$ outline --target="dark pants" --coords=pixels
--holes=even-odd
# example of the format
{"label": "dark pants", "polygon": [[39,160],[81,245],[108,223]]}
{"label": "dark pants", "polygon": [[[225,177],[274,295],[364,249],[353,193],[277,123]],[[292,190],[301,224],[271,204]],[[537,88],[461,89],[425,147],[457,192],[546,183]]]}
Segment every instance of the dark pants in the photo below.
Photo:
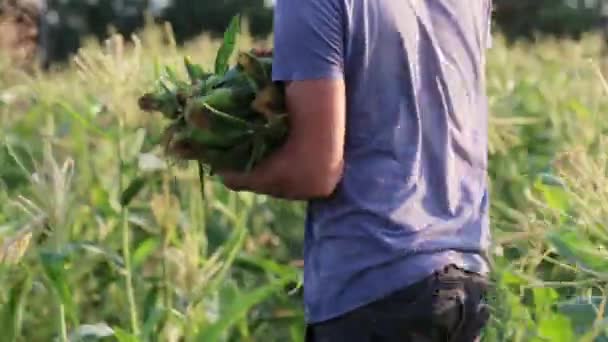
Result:
{"label": "dark pants", "polygon": [[336,319],[308,326],[306,342],[473,342],[479,340],[479,335],[489,318],[489,309],[483,301],[488,285],[487,280],[481,276],[463,271],[452,265],[415,284],[395,293],[388,297],[356,310]]}

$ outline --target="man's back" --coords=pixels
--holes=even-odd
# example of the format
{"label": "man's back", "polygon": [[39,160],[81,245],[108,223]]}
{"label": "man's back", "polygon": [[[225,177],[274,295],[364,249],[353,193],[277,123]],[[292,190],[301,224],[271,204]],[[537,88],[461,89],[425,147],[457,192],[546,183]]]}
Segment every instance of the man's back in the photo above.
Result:
{"label": "man's back", "polygon": [[276,0],[274,80],[291,81],[318,78],[344,78],[346,85],[347,115],[343,178],[331,198],[310,202],[306,230],[305,253],[305,300],[307,317],[310,323],[325,321],[377,300],[424,278],[450,263],[477,273],[486,273],[489,267],[483,256],[489,244],[487,170],[487,107],[484,88],[484,55],[489,42],[490,0]]}

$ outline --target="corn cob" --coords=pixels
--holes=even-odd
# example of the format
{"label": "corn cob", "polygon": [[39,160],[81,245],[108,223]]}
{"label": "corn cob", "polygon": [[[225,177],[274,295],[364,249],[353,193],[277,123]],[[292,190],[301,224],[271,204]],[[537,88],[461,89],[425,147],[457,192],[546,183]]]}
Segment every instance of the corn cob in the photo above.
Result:
{"label": "corn cob", "polygon": [[138,99],[139,108],[147,112],[159,112],[169,119],[176,119],[180,116],[181,108],[179,101],[176,94],[174,94],[164,82],[160,81],[160,87],[154,92],[147,93]]}
{"label": "corn cob", "polygon": [[[201,128],[205,128],[209,126],[209,120],[217,117],[216,112],[229,113],[234,116],[241,117],[247,116],[251,113],[249,109],[250,104],[255,98],[255,94],[252,89],[246,86],[239,86],[237,87],[230,87],[215,88],[203,96],[192,99],[189,103],[185,113],[187,122]],[[215,109],[215,112],[209,109],[210,108]]]}

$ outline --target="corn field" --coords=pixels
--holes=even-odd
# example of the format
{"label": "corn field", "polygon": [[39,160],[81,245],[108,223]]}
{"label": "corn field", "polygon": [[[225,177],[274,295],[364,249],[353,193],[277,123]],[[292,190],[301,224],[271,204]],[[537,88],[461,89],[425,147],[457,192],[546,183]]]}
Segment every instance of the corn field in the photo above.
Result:
{"label": "corn field", "polygon": [[[0,59],[0,287],[0,329],[3,341],[304,341],[300,255],[302,251],[304,205],[251,194],[229,192],[210,178],[200,178],[195,164],[177,167],[165,161],[157,140],[167,123],[162,116],[141,112],[136,99],[148,90],[166,64],[186,76],[182,57],[189,54],[196,63],[212,66],[220,42],[204,36],[178,48],[168,27],[149,28],[127,43],[117,35],[102,45],[88,41],[67,69],[33,74],[20,71],[6,59]],[[603,117],[608,109],[608,84],[601,73],[600,36],[589,35],[579,42],[547,39],[534,45],[518,44],[509,46],[497,35],[488,57],[487,87],[491,106],[490,176],[492,187],[493,260],[492,321],[484,333],[483,341],[608,341],[608,131]],[[269,45],[271,40],[254,42],[245,32],[238,39],[239,49]],[[147,185],[127,202],[122,196],[135,179]]]}

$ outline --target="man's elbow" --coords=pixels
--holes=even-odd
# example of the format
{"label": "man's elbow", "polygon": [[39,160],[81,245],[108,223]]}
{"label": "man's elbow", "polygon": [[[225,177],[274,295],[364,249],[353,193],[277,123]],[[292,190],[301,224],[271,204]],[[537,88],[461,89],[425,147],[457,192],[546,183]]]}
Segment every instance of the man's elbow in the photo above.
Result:
{"label": "man's elbow", "polygon": [[308,176],[309,182],[303,190],[307,192],[310,198],[325,198],[331,196],[336,190],[343,174],[343,163],[337,164],[322,168],[318,168],[314,171],[311,171]]}

